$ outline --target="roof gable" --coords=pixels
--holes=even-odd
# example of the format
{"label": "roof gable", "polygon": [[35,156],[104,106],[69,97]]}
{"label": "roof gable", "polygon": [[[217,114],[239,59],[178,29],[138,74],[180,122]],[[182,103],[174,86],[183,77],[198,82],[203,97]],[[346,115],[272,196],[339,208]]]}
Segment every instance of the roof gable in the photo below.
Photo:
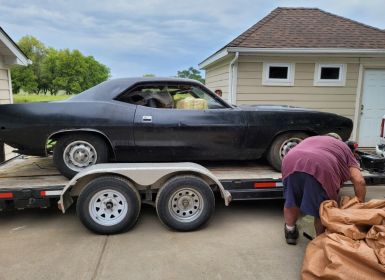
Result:
{"label": "roof gable", "polygon": [[28,58],[23,52],[17,45],[4,30],[0,27],[0,56],[3,56],[6,65],[18,64],[21,65],[28,65],[30,62]]}
{"label": "roof gable", "polygon": [[339,16],[324,11],[316,8],[277,8],[264,18],[225,46],[226,47],[263,48],[333,48],[368,49],[385,49],[385,31]]}

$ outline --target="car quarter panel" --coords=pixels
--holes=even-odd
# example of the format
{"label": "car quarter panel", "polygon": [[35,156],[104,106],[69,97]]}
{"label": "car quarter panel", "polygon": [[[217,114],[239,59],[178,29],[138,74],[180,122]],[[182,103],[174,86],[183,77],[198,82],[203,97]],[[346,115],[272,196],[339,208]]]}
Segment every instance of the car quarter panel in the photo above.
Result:
{"label": "car quarter panel", "polygon": [[133,132],[132,127],[135,110],[135,106],[128,104],[121,104],[118,102],[60,102],[21,104],[3,105],[0,106],[0,140],[20,150],[23,154],[32,155],[45,156],[47,138],[51,135],[59,131],[73,130],[92,129],[100,131],[107,136],[112,144],[114,149],[119,150],[120,146],[133,145]]}

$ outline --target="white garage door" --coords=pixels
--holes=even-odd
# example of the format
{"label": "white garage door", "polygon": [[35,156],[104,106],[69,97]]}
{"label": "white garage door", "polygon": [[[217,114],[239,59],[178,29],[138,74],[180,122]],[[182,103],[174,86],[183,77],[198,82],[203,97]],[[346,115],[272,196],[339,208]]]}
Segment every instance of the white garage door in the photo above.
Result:
{"label": "white garage door", "polygon": [[382,117],[385,113],[385,69],[369,69],[364,72],[362,107],[360,122],[359,137],[359,144],[363,147],[374,147],[379,142],[380,124]]}

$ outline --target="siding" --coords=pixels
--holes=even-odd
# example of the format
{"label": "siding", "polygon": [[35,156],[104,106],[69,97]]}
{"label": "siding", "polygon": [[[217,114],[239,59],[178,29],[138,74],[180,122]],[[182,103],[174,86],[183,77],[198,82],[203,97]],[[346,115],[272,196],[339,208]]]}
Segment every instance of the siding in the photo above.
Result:
{"label": "siding", "polygon": [[11,102],[10,90],[9,81],[8,69],[5,67],[3,65],[1,55],[0,57],[0,104],[6,104]]}
{"label": "siding", "polygon": [[225,60],[215,64],[206,69],[205,76],[205,83],[208,88],[213,91],[217,89],[221,89],[222,91],[222,98],[226,100],[228,100],[229,85],[229,65],[232,58],[229,58]]}
{"label": "siding", "polygon": [[[359,71],[359,58],[349,58],[297,57],[261,57],[246,55],[240,57],[238,65],[237,94],[237,104],[283,104],[303,107],[340,114],[353,119],[355,110],[356,94]],[[295,63],[295,69],[294,86],[262,86],[262,72],[263,62],[280,62]],[[329,87],[313,86],[315,63],[347,63],[346,85],[342,87]]]}
{"label": "siding", "polygon": [[[7,104],[11,102],[10,93],[9,82],[8,69],[4,67],[3,62],[1,56],[0,57],[0,104]],[[6,159],[12,158],[11,157],[15,155],[12,152],[12,148],[8,146],[5,146],[5,155]]]}

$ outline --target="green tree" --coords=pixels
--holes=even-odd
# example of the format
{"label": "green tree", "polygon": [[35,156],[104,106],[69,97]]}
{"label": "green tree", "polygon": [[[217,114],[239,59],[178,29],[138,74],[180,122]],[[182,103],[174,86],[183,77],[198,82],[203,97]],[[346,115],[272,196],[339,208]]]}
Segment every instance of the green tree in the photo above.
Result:
{"label": "green tree", "polygon": [[41,64],[46,54],[46,48],[42,42],[32,36],[24,36],[19,40],[18,45],[24,53],[33,63],[25,67],[15,66],[11,68],[13,78],[12,80],[15,93],[17,93],[22,89],[28,92],[40,92],[41,90],[40,86],[42,77],[41,70]]}
{"label": "green tree", "polygon": [[52,95],[56,95],[59,89],[60,89],[57,85],[53,83],[53,81],[59,74],[58,66],[59,56],[59,52],[52,48],[48,48],[46,56],[43,61],[41,67],[42,74],[41,85],[43,93],[45,94],[48,92]]}
{"label": "green tree", "polygon": [[56,89],[62,89],[68,94],[76,94],[87,89],[108,79],[110,75],[110,71],[108,67],[98,62],[91,56],[85,57],[80,51],[76,50],[71,51],[66,49],[57,52],[53,61],[51,60],[47,69],[53,69],[53,75],[52,86]]}
{"label": "green tree", "polygon": [[85,71],[83,78],[83,82],[81,85],[82,92],[83,91],[100,83],[106,80],[110,77],[110,70],[106,65],[102,64],[95,60],[93,56],[86,56],[88,57],[84,57],[85,67]]}
{"label": "green tree", "polygon": [[68,50],[70,49],[57,50],[53,48],[46,48],[43,43],[31,36],[24,36],[18,43],[20,47],[32,62],[32,64],[25,67],[16,66],[12,68],[13,84],[14,92],[17,93],[22,89],[30,93],[50,93],[54,95],[60,90],[64,90],[68,94],[76,94],[104,81],[110,77],[110,69],[97,61],[91,56],[85,56],[78,50]]}
{"label": "green tree", "polygon": [[192,67],[191,67],[186,70],[177,71],[177,77],[183,78],[187,78],[192,79],[199,81],[203,83],[205,82],[204,78],[201,76],[201,72],[198,70]]}
{"label": "green tree", "polygon": [[12,85],[13,91],[15,94],[19,93],[22,89],[27,92],[36,92],[38,87],[35,74],[34,75],[32,67],[26,66],[28,67],[17,65],[16,65],[11,68]]}
{"label": "green tree", "polygon": [[156,75],[155,74],[147,73],[148,74],[144,74],[143,77],[156,77]]}

